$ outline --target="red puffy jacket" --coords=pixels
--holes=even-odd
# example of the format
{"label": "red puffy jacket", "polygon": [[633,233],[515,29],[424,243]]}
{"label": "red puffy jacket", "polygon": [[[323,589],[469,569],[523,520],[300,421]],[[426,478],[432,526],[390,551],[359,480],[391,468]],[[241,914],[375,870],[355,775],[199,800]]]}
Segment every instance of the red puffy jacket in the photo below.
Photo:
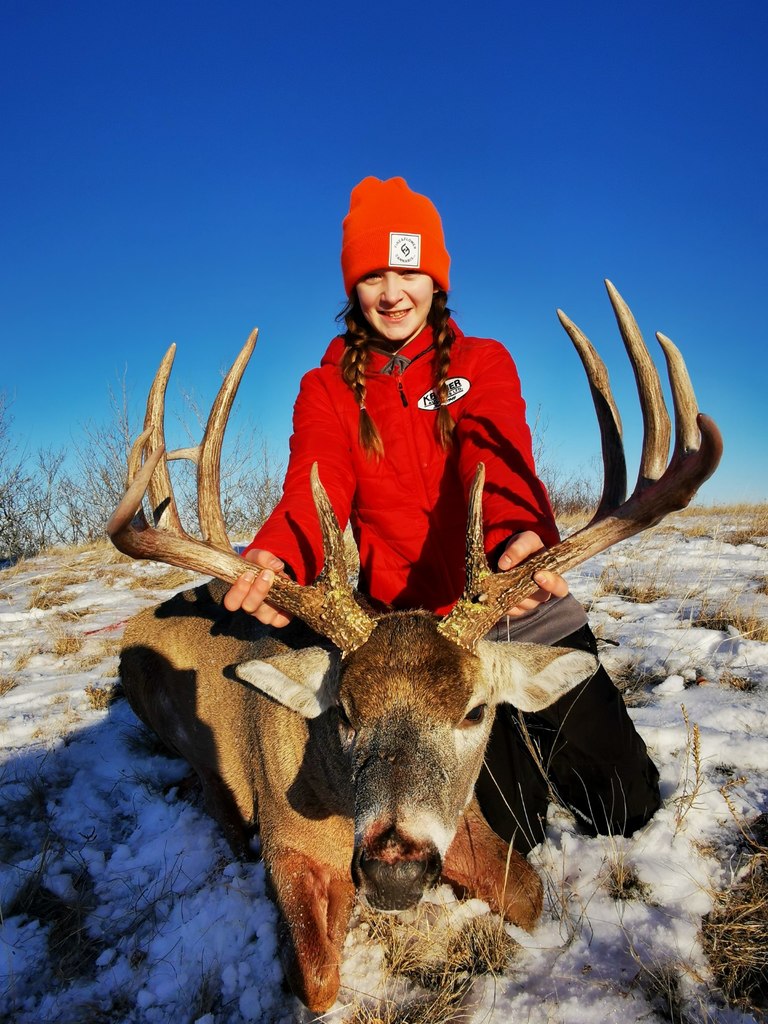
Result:
{"label": "red puffy jacket", "polygon": [[485,462],[484,520],[486,552],[497,557],[509,535],[530,528],[550,547],[559,539],[545,488],[536,475],[517,371],[508,351],[495,340],[465,337],[453,322],[456,338],[452,348],[448,382],[450,410],[456,425],[450,450],[444,450],[437,436],[434,389],[432,329],[427,327],[398,354],[412,361],[400,370],[387,355],[371,351],[366,368],[366,406],[383,438],[384,458],[368,457],[358,443],[359,410],[350,388],[342,380],[339,364],[345,346],[341,336],[332,341],[319,367],[304,375],[294,411],[294,429],[282,498],[249,547],[264,548],[283,558],[299,583],[312,582],[322,567],[321,535],[310,491],[310,469],[314,461],[342,528],[350,520],[362,564],[359,588],[374,600],[396,608],[425,608],[444,615],[463,592],[467,495],[479,461]]}

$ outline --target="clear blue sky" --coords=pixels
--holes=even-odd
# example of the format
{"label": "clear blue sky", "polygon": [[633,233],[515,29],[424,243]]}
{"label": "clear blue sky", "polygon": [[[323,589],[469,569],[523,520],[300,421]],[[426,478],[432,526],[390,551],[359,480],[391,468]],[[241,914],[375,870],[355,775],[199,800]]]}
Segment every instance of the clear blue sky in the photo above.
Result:
{"label": "clear blue sky", "polygon": [[721,469],[701,493],[706,502],[766,499],[768,486],[765,424],[768,144],[765,0],[625,3],[311,3],[6,2],[0,16],[0,76],[3,100],[0,286],[1,389],[14,399],[15,430],[33,446],[71,447],[83,422],[108,418],[107,389],[125,369],[137,404],[166,345],[179,342],[175,381],[206,396],[255,324],[263,332],[241,398],[277,449],[285,445],[300,374],[320,359],[344,298],[338,262],[340,227],[352,186],[365,175],[400,176],[437,202],[452,255],[452,305],[464,331],[503,339],[518,363],[530,414],[545,421],[548,456],[571,470],[590,465],[599,445],[581,368],[554,314],[559,305],[586,331],[605,357],[624,414],[630,453],[636,456],[637,422],[632,383],[601,281],[609,276],[631,305],[649,342],[660,329],[684,349],[702,408],[719,420],[727,447]]}

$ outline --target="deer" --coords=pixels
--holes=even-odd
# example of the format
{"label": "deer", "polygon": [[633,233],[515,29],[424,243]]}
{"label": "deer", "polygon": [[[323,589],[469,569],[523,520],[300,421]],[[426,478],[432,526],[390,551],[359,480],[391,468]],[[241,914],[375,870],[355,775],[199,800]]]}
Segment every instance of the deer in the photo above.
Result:
{"label": "deer", "polygon": [[[269,600],[296,617],[284,630],[263,626],[249,615],[225,611],[222,596],[245,568],[227,536],[219,495],[222,441],[231,406],[258,336],[254,330],[221,385],[199,447],[167,453],[163,429],[165,394],[176,347],[169,348],[150,389],[144,426],[129,455],[127,491],[106,528],[113,545],[132,558],[151,559],[214,577],[136,615],[125,628],[121,657],[123,689],[135,713],[170,750],[187,760],[200,781],[206,809],[220,825],[235,855],[249,858],[255,832],[281,922],[284,971],[289,988],[316,1014],[329,1010],[339,995],[342,948],[356,898],[389,913],[413,907],[430,887],[445,882],[460,896],[478,897],[510,923],[532,931],[542,911],[543,883],[530,863],[491,831],[472,796],[497,705],[505,701],[526,712],[547,707],[595,671],[595,658],[586,652],[523,643],[495,644],[483,638],[509,606],[535,592],[534,574],[541,569],[562,573],[685,507],[717,467],[723,448],[718,427],[699,410],[683,357],[666,335],[656,334],[666,360],[675,417],[675,444],[670,458],[671,423],[657,371],[631,311],[612,284],[605,285],[635,375],[644,424],[641,463],[636,486],[628,498],[621,422],[603,361],[582,331],[559,309],[557,313],[583,364],[598,419],[604,467],[602,497],[588,525],[508,572],[492,572],[484,551],[482,522],[483,464],[479,465],[468,498],[465,591],[445,618],[419,609],[372,613],[350,582],[343,535],[314,466],[310,483],[323,537],[324,565],[314,584],[303,586],[278,575]],[[173,494],[168,463],[178,457],[197,462],[199,540],[183,530]]]}

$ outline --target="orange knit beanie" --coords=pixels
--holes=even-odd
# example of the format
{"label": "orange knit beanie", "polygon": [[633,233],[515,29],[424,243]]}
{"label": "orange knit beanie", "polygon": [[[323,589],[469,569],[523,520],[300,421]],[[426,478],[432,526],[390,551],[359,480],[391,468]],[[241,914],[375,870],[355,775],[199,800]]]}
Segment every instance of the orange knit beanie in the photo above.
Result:
{"label": "orange knit beanie", "polygon": [[397,177],[383,181],[370,175],[355,186],[351,193],[349,213],[344,219],[341,261],[346,293],[350,295],[355,286],[368,272],[387,268],[416,270],[430,275],[440,290],[448,292],[450,258],[445,245],[440,215],[434,205],[427,197],[411,190],[403,178]]}

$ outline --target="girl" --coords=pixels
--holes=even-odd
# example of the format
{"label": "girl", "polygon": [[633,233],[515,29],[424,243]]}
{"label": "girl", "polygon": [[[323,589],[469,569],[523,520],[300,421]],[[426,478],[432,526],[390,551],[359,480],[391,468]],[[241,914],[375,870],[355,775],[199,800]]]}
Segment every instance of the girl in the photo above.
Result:
{"label": "girl", "polygon": [[[509,352],[495,340],[465,337],[448,310],[449,260],[439,214],[429,199],[412,191],[401,177],[383,181],[369,176],[354,188],[343,228],[341,263],[348,302],[341,315],[347,331],[332,341],[319,366],[304,376],[294,411],[294,429],[283,497],[246,552],[244,558],[266,570],[257,577],[247,570],[224,598],[228,610],[242,609],[274,627],[284,626],[290,619],[266,600],[275,573],[286,573],[301,583],[312,582],[322,567],[322,544],[309,481],[313,461],[341,524],[351,522],[360,557],[359,589],[378,608],[423,608],[445,615],[463,592],[467,493],[479,461],[487,466],[483,505],[486,549],[490,564],[506,571],[559,539],[546,491],[536,475],[518,376]],[[476,792],[486,818],[498,833],[523,853],[542,840],[551,785],[589,832],[633,833],[659,806],[658,775],[613,683],[603,668],[543,713],[524,716],[506,705],[499,709]],[[491,633],[489,638],[563,645],[597,651],[584,612],[560,575],[537,573],[538,592],[513,608]]]}

